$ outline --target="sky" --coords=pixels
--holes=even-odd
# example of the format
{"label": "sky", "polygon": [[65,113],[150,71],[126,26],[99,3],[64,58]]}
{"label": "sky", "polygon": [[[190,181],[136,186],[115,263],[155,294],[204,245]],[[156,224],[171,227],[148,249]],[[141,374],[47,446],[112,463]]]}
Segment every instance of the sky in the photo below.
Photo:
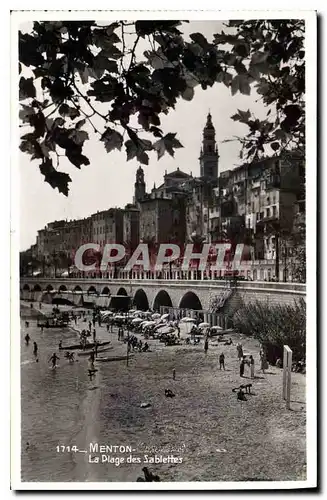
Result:
{"label": "sky", "polygon": [[[83,151],[90,160],[90,165],[82,166],[80,170],[71,165],[67,159],[62,157],[59,169],[69,173],[72,180],[68,197],[51,188],[39,171],[39,161],[30,161],[30,156],[23,153],[19,154],[20,190],[20,249],[24,250],[36,242],[37,231],[45,227],[47,223],[55,220],[83,218],[93,213],[113,207],[123,207],[133,199],[135,176],[139,164],[135,158],[127,162],[124,146],[120,152],[115,151],[108,154],[103,145],[90,131],[90,140],[86,142]],[[162,117],[162,129],[165,133],[174,132],[184,147],[176,150],[174,159],[167,154],[158,161],[155,152],[149,154],[149,165],[142,165],[145,173],[145,179],[148,191],[162,183],[164,173],[178,169],[196,176],[200,175],[199,157],[202,139],[202,132],[206,122],[206,117],[210,109],[215,128],[219,154],[219,172],[233,168],[240,163],[239,155],[240,145],[237,141],[224,143],[225,140],[248,133],[247,127],[231,119],[238,109],[245,110],[249,109],[260,118],[265,117],[265,109],[254,89],[249,97],[238,93],[232,97],[230,90],[221,83],[218,83],[204,91],[198,85],[195,89],[195,95],[192,101],[179,100],[175,109]],[[222,21],[194,21],[183,25],[182,31],[185,35],[196,32],[202,32],[210,42],[213,35],[224,29]]]}

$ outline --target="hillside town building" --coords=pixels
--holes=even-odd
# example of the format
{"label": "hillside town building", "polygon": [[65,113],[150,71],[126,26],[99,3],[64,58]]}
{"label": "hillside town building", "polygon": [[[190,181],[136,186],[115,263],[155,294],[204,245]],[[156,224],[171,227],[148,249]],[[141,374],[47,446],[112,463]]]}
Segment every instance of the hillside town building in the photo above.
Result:
{"label": "hillside town building", "polygon": [[[106,243],[125,244],[129,256],[140,242],[151,244],[153,248],[162,243],[175,243],[182,246],[191,242],[198,244],[229,241],[235,244],[245,243],[249,259],[254,262],[253,279],[292,279],[289,262],[294,261],[294,234],[299,236],[298,244],[304,245],[303,218],[305,211],[305,172],[303,156],[295,152],[289,152],[242,165],[219,173],[219,157],[212,117],[209,112],[203,132],[199,161],[199,177],[178,168],[172,172],[165,172],[162,184],[148,191],[143,168],[139,167],[136,172],[133,202],[122,208],[110,208],[83,219],[54,221],[38,232],[36,244],[31,255],[39,262],[50,262],[65,255],[68,268],[78,247],[85,243],[97,243],[102,249]],[[42,273],[42,264],[38,268]]]}

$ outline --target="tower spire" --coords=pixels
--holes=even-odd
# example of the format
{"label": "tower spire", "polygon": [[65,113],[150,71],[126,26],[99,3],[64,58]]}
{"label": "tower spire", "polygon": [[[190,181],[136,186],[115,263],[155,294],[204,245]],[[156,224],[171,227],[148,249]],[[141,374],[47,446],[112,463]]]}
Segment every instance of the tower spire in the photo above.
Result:
{"label": "tower spire", "polygon": [[201,151],[199,161],[200,159],[200,173],[201,177],[205,177],[214,178],[218,177],[218,153],[217,144],[215,138],[215,130],[214,126],[212,122],[212,116],[209,108],[207,116],[206,124],[203,130],[203,137]]}
{"label": "tower spire", "polygon": [[136,178],[134,186],[134,203],[138,203],[137,202],[142,200],[145,196],[146,190],[146,185],[144,179],[144,171],[143,169],[140,165],[136,173]]}

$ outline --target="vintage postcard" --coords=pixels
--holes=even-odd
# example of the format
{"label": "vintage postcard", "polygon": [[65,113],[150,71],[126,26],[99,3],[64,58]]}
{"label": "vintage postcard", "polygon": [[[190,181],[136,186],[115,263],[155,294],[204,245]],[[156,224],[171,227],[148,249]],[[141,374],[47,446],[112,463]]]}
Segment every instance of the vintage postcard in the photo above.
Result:
{"label": "vintage postcard", "polygon": [[316,396],[316,230],[316,13],[308,11],[163,12],[147,11],[13,11],[11,16],[12,64],[12,307],[11,357],[12,361],[12,489],[17,490],[57,489],[152,490],[293,489],[317,487]]}

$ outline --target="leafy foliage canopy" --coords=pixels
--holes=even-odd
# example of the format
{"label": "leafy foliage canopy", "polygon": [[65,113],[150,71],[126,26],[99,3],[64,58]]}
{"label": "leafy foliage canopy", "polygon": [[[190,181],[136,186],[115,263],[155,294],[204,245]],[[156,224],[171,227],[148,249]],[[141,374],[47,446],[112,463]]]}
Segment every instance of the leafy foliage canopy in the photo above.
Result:
{"label": "leafy foliage canopy", "polygon": [[[108,152],[125,149],[127,160],[135,158],[141,163],[148,164],[150,151],[156,151],[159,160],[166,152],[173,157],[175,149],[183,147],[173,132],[164,133],[161,127],[161,116],[174,108],[178,99],[193,100],[195,87],[200,85],[204,90],[220,82],[230,89],[232,96],[239,92],[248,96],[254,87],[268,109],[265,121],[255,118],[250,111],[239,110],[231,118],[249,126],[249,134],[241,139],[243,156],[249,161],[263,154],[265,145],[269,145],[272,152],[280,152],[290,144],[299,148],[304,146],[304,111],[305,69],[303,44],[304,38],[304,23],[299,20],[261,20],[255,21],[229,21],[226,32],[217,33],[210,42],[202,33],[192,33],[189,40],[182,34],[182,21],[158,21],[114,22],[105,26],[93,21],[79,21],[35,22],[30,33],[19,32],[19,95],[21,102],[20,118],[22,126],[27,126],[29,131],[21,136],[21,150],[40,162],[40,172],[52,187],[67,195],[70,176],[58,170],[61,155],[66,157],[77,169],[91,162],[82,149],[90,137],[86,128],[90,125]],[[147,47],[141,55],[139,48],[141,39]]]}

